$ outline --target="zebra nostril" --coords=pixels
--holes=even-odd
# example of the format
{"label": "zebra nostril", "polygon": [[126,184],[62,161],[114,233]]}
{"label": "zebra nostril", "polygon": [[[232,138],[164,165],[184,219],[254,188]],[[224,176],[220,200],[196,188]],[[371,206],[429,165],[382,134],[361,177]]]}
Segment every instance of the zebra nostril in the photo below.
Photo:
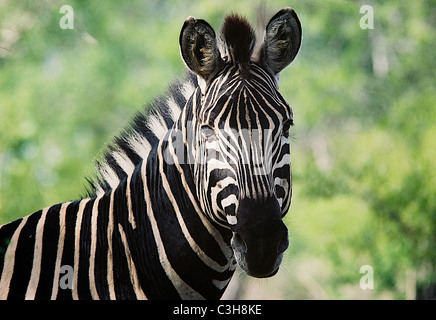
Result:
{"label": "zebra nostril", "polygon": [[231,243],[233,248],[239,252],[246,253],[247,251],[247,246],[245,242],[242,238],[238,233],[234,233],[232,239]]}

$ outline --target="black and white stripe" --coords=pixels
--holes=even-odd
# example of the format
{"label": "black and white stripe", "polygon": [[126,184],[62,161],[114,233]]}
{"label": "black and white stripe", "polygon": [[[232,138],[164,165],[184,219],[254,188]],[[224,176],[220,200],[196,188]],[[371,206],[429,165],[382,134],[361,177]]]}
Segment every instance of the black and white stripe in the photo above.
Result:
{"label": "black and white stripe", "polygon": [[[52,206],[0,227],[0,299],[219,299],[231,279],[238,261],[244,269],[248,260],[243,262],[234,240],[240,207],[246,198],[255,201],[273,198],[279,205],[282,217],[288,211],[291,197],[289,143],[287,132],[292,121],[292,111],[278,92],[276,79],[263,60],[243,61],[241,50],[229,33],[240,30],[242,34],[251,30],[245,20],[233,15],[226,19],[223,29],[224,48],[218,49],[214,32],[205,21],[188,18],[181,32],[180,42],[183,60],[193,72],[171,86],[168,92],[135,118],[133,124],[114,141],[97,166],[99,172],[85,198]],[[188,48],[197,37],[206,37],[199,42],[205,46],[202,58],[186,56],[193,51]],[[296,15],[290,8],[280,14],[280,20]],[[221,58],[219,52],[227,52],[228,58]]]}

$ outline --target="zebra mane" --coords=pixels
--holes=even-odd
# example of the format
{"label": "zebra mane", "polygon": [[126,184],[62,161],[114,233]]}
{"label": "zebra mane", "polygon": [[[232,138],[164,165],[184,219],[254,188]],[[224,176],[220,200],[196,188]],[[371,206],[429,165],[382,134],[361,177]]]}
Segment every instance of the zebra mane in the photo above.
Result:
{"label": "zebra mane", "polygon": [[195,74],[188,72],[185,76],[175,81],[170,85],[165,94],[161,95],[143,108],[133,119],[130,125],[126,128],[108,144],[99,159],[96,160],[96,172],[93,177],[86,177],[89,185],[86,189],[87,196],[92,197],[103,194],[117,187],[122,180],[130,176],[142,159],[146,159],[149,153],[160,141],[178,118],[187,101],[198,85]]}
{"label": "zebra mane", "polygon": [[249,64],[256,42],[256,38],[255,33],[248,21],[244,18],[235,14],[234,15],[230,15],[225,18],[221,31],[221,39],[227,48],[229,58],[231,62],[244,66]]}

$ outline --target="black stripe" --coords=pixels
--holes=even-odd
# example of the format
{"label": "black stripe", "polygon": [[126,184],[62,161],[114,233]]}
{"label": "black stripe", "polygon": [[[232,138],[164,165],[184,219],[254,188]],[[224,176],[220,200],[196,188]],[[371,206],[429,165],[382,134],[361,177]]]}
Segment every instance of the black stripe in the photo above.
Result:
{"label": "black stripe", "polygon": [[102,299],[109,299],[109,290],[107,280],[107,262],[108,244],[107,233],[109,218],[108,220],[108,215],[110,203],[110,194],[107,193],[99,202],[98,208],[97,227],[97,238],[95,260],[95,268],[94,272],[95,276],[95,281],[98,295]]}
{"label": "black stripe", "polygon": [[21,231],[18,241],[15,253],[15,258],[14,271],[10,285],[10,290],[8,295],[8,299],[24,299],[31,273],[33,263],[33,259],[35,239],[35,233],[37,224],[41,216],[42,210],[41,210],[29,216],[25,225]]}
{"label": "black stripe", "polygon": [[[74,261],[75,239],[75,228],[77,216],[78,208],[79,210],[80,201],[75,201],[67,206],[65,217],[65,236],[62,256],[61,263],[61,267],[67,265],[74,269]],[[71,288],[62,289],[60,286],[58,289],[57,299],[62,300],[72,300],[72,292]],[[62,278],[62,276],[68,276],[61,274],[60,277],[60,281]]]}
{"label": "black stripe", "polygon": [[54,272],[56,260],[59,235],[59,211],[61,207],[60,203],[49,208],[45,220],[43,237],[40,278],[38,283],[38,287],[36,292],[35,299],[50,299],[53,287]]}
{"label": "black stripe", "polygon": [[0,279],[2,274],[5,260],[5,256],[7,249],[8,246],[12,237],[16,230],[22,222],[22,218],[12,222],[5,225],[1,226],[0,231]]}
{"label": "black stripe", "polygon": [[[130,272],[124,247],[119,230],[118,224],[122,224],[124,233],[130,232],[130,225],[126,219],[128,216],[127,199],[125,184],[123,182],[117,189],[114,194],[114,204],[113,208],[114,216],[114,229],[112,242],[113,250],[114,288],[115,286],[116,299],[135,299],[135,293],[130,278]],[[133,249],[129,246],[130,250]]]}
{"label": "black stripe", "polygon": [[88,300],[92,299],[89,287],[89,261],[91,242],[91,226],[92,210],[94,203],[97,200],[94,198],[87,202],[83,211],[81,227],[80,228],[80,244],[79,253],[78,276],[77,290],[79,299],[84,300]]}

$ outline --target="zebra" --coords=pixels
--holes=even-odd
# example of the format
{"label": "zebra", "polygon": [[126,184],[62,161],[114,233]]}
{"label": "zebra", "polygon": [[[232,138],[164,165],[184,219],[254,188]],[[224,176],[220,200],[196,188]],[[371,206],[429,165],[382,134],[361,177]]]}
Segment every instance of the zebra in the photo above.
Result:
{"label": "zebra", "polygon": [[282,219],[290,208],[292,192],[289,131],[293,123],[293,111],[278,91],[279,73],[295,59],[301,45],[302,31],[300,22],[293,8],[285,8],[275,14],[266,26],[262,43],[254,53],[257,38],[247,19],[235,14],[225,17],[219,38],[207,21],[190,17],[184,22],[179,39],[181,57],[188,69],[185,76],[173,83],[165,95],[157,99],[134,118],[130,126],[114,139],[97,164],[98,175],[91,179],[87,193],[82,199],[53,205],[0,227],[0,299],[220,299],[238,265],[250,276],[261,278],[276,275],[289,242],[288,231]]}

